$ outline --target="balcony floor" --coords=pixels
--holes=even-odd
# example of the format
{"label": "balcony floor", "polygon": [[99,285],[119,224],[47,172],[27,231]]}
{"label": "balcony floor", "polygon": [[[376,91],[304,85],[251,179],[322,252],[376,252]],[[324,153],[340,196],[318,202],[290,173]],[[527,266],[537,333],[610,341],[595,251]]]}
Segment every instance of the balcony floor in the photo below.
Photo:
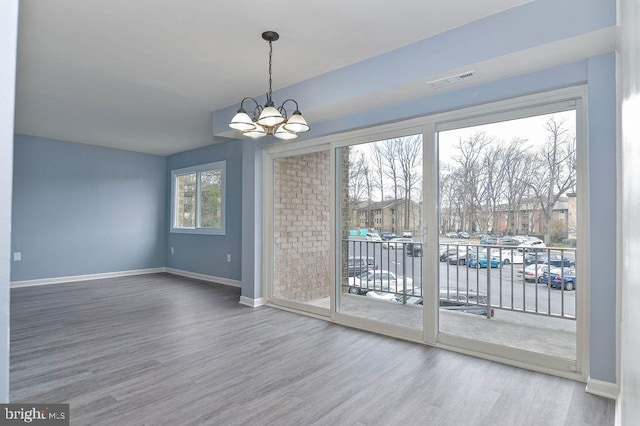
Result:
{"label": "balcony floor", "polygon": [[[569,360],[576,360],[576,322],[572,320],[556,318],[533,314],[494,309],[494,316],[490,319],[484,316],[444,309],[440,309],[440,322],[439,329],[441,333],[452,335],[558,357]],[[413,329],[421,330],[423,322],[422,305],[406,305],[359,295],[342,293],[341,313]],[[308,304],[329,309],[329,297],[308,302]]]}

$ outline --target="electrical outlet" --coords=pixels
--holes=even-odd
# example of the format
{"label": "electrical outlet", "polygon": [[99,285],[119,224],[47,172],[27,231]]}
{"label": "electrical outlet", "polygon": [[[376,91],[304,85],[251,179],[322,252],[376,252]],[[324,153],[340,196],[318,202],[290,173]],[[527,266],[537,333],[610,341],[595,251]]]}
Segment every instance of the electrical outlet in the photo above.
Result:
{"label": "electrical outlet", "polygon": [[231,254],[227,254],[227,262],[231,262]]}
{"label": "electrical outlet", "polygon": [[170,250],[171,250],[171,254],[174,254],[175,250],[174,252],[174,247],[171,247]]}
{"label": "electrical outlet", "polygon": [[17,262],[20,261],[21,261],[21,252],[14,252],[13,255],[13,260]]}

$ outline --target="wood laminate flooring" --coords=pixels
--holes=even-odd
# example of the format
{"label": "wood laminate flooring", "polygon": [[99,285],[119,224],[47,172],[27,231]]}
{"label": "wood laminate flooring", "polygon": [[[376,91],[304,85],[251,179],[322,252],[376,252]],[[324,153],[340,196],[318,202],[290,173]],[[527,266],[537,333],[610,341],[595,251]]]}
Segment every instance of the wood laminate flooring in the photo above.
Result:
{"label": "wood laminate flooring", "polygon": [[267,307],[251,308],[239,304],[240,289],[164,274],[150,275],[11,289],[11,402],[70,403],[71,425],[531,425],[614,425],[614,402],[585,393],[584,384],[423,345],[390,338]]}

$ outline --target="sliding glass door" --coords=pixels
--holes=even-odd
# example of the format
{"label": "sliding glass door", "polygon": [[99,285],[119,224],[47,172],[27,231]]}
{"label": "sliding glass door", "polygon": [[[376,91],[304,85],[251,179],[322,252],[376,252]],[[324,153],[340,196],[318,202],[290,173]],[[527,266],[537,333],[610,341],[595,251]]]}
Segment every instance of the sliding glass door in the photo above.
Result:
{"label": "sliding glass door", "polygon": [[422,330],[423,320],[422,286],[423,246],[422,219],[423,215],[422,178],[422,134],[411,134],[376,141],[345,146],[336,148],[336,167],[339,178],[336,190],[336,199],[340,204],[338,224],[339,241],[337,258],[339,267],[336,312],[345,315],[416,330]]}
{"label": "sliding glass door", "polygon": [[449,336],[461,337],[466,340],[492,344],[560,359],[565,364],[575,366],[577,359],[577,337],[578,299],[585,272],[578,269],[580,253],[576,248],[579,242],[578,221],[580,214],[580,171],[578,165],[579,135],[577,119],[577,101],[571,100],[521,110],[447,123],[437,126],[439,185],[439,290],[440,294],[439,331],[442,340]]}
{"label": "sliding glass door", "polygon": [[588,192],[582,175],[586,166],[583,90],[578,88],[465,109],[353,133],[322,138],[305,145],[279,145],[267,150],[266,219],[267,286],[269,303],[320,315],[341,323],[431,344],[572,374],[582,371],[582,357],[588,347],[583,318],[587,304],[588,268],[582,260],[588,258],[588,246],[583,239]]}

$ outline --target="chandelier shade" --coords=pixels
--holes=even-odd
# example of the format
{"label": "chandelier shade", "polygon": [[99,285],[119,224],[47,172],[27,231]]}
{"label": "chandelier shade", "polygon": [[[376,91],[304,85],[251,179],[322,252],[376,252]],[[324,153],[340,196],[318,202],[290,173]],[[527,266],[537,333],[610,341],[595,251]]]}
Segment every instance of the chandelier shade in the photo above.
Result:
{"label": "chandelier shade", "polygon": [[298,137],[296,133],[297,132],[290,131],[286,129],[284,125],[280,125],[275,131],[274,136],[277,138],[285,140],[290,140],[294,139]]}
{"label": "chandelier shade", "polygon": [[270,127],[274,127],[281,123],[285,121],[285,119],[279,111],[275,107],[271,106],[266,106],[262,111],[256,122],[262,126]]}
{"label": "chandelier shade", "polygon": [[302,132],[307,132],[310,128],[302,115],[300,111],[296,110],[283,126],[286,130],[297,133]]}
{"label": "chandelier shade", "polygon": [[240,109],[232,119],[229,125],[231,128],[245,132],[244,131],[252,130],[256,128],[256,126],[244,109]]}
{"label": "chandelier shade", "polygon": [[[264,106],[260,105],[253,97],[245,97],[241,102],[240,107],[229,123],[230,128],[240,131],[243,136],[254,138],[270,135],[286,140],[296,139],[298,133],[307,132],[310,128],[299,109],[298,104],[294,99],[286,99],[279,107],[275,108],[272,98],[272,42],[279,40],[279,33],[272,31],[267,31],[262,34],[262,38],[269,42],[269,79],[268,91],[266,95],[266,101]],[[244,108],[245,101],[251,101],[256,104],[251,117]],[[290,102],[295,105],[295,109],[292,115],[289,117],[284,105]]]}
{"label": "chandelier shade", "polygon": [[254,129],[243,131],[243,135],[252,138],[259,138],[267,135],[267,133],[266,129],[262,126],[256,124]]}

